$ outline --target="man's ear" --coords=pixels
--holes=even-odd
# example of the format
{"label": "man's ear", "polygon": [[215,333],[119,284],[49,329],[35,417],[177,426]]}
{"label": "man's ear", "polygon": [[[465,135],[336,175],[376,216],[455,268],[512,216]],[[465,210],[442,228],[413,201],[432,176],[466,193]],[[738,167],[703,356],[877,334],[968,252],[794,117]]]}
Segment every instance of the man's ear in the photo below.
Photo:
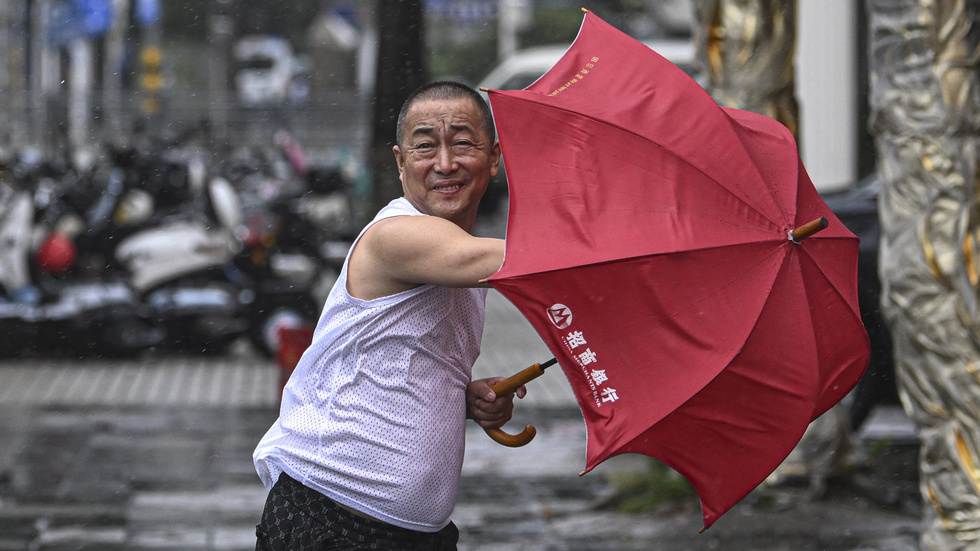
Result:
{"label": "man's ear", "polygon": [[500,155],[500,148],[499,141],[495,141],[492,147],[491,152],[491,178],[497,175],[499,169]]}
{"label": "man's ear", "polygon": [[396,162],[400,179],[401,181],[404,169],[404,158],[402,154],[398,145],[394,145],[392,149]]}

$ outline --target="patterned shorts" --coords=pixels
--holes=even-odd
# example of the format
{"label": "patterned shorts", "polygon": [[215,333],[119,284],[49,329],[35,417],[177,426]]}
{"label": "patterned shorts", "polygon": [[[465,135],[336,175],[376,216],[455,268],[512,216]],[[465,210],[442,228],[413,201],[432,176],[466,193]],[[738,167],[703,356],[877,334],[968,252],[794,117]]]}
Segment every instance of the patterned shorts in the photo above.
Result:
{"label": "patterned shorts", "polygon": [[308,488],[285,474],[281,474],[268,496],[260,523],[256,530],[257,540],[256,551],[344,551],[367,550],[412,551],[455,551],[459,533],[453,522],[438,532],[428,533],[409,530],[359,516],[345,509],[319,492]]}

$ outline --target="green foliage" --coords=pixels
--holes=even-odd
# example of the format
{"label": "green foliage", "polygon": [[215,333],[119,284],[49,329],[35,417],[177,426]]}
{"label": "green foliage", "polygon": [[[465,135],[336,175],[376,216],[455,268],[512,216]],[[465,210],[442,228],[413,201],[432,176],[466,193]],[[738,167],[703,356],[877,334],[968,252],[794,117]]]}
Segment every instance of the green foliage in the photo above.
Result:
{"label": "green foliage", "polygon": [[161,2],[163,18],[163,31],[166,36],[185,39],[200,40],[206,40],[207,34],[207,3],[199,0],[168,0],[165,2]]}
{"label": "green foliage", "polygon": [[[321,8],[322,0],[283,0],[275,2],[269,2],[257,0],[230,0],[227,14],[234,20],[234,36],[249,34],[272,34],[286,37],[296,45],[300,44],[311,21]],[[208,38],[208,17],[212,7],[213,0],[167,0],[161,3],[163,7],[163,27],[165,35],[169,37],[205,42]]]}
{"label": "green foliage", "polygon": [[576,9],[571,9],[565,6],[547,7],[535,7],[534,19],[530,26],[520,33],[519,42],[521,48],[558,43],[570,45],[577,35],[581,24],[583,15],[581,11]]}
{"label": "green foliage", "polygon": [[894,443],[890,438],[873,439],[868,445],[866,451],[869,457],[875,459],[879,459],[890,451]]}
{"label": "green foliage", "polygon": [[446,77],[461,79],[471,85],[477,85],[479,81],[497,61],[497,30],[495,25],[486,25],[469,29],[467,33],[453,35],[450,23],[444,20],[430,20],[427,25],[426,39],[427,63],[430,74],[437,78]]}
{"label": "green foliage", "polygon": [[664,505],[684,506],[697,503],[697,493],[685,478],[662,462],[652,458],[648,458],[650,466],[649,470],[645,472],[621,474],[610,480],[616,489],[616,501],[618,511],[629,513],[639,513],[648,512]]}

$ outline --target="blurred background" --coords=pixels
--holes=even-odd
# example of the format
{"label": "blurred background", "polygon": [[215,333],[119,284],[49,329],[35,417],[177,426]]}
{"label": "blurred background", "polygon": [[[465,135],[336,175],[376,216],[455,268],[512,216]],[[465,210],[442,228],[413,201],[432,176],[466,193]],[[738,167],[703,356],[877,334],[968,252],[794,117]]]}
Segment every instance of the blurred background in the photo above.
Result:
{"label": "blurred background", "polygon": [[[0,7],[0,48],[7,52],[0,70],[5,144],[15,147],[36,146],[47,152],[93,149],[104,143],[129,143],[138,132],[177,135],[195,128],[207,130],[209,147],[268,144],[277,128],[288,128],[316,162],[337,163],[351,158],[364,165],[374,122],[386,98],[376,84],[393,74],[407,81],[452,77],[477,86],[494,66],[536,45],[568,46],[577,34],[583,6],[637,39],[691,39],[694,10],[689,0],[601,0],[584,5],[563,0],[484,0],[356,1],[292,0],[274,3],[246,0],[9,0]],[[796,87],[801,107],[800,139],[804,160],[819,188],[840,187],[868,173],[874,162],[865,125],[867,77],[865,17],[863,2],[801,0],[797,9]]]}
{"label": "blurred background", "polygon": [[[497,89],[523,88],[547,71],[576,37],[585,7],[668,58],[705,86],[707,69],[693,0],[598,0],[585,5],[563,0],[105,0],[5,0],[0,7],[0,232],[5,244],[0,255],[0,354],[125,355],[159,347],[218,354],[243,336],[269,357],[280,349],[279,330],[312,324],[355,234],[379,207],[400,194],[391,148],[396,114],[408,93],[428,80],[448,78]],[[873,338],[882,385],[875,385],[871,403],[892,392],[890,344],[879,314],[877,191],[873,142],[868,130],[867,21],[865,3],[842,0],[798,0],[783,21],[778,11],[768,16],[774,33],[794,37],[789,91],[799,109],[794,128],[808,172],[833,209],[862,240],[861,303]],[[481,232],[502,237],[506,221],[506,174],[493,181],[481,207]],[[775,89],[777,61],[761,50],[752,53]]]}
{"label": "blurred background", "polygon": [[[585,7],[672,61],[705,87],[710,85],[703,39],[722,41],[721,26],[697,21],[694,0],[396,0],[0,0],[0,342],[0,404],[12,404],[1,431],[16,434],[16,443],[0,451],[0,488],[24,501],[72,498],[82,503],[130,499],[116,478],[129,476],[133,492],[175,487],[209,491],[228,482],[212,473],[217,452],[202,452],[200,479],[160,450],[172,448],[173,433],[133,447],[130,433],[103,446],[103,433],[132,425],[134,434],[145,430],[126,415],[101,414],[99,407],[152,408],[147,424],[179,435],[209,419],[201,440],[233,439],[222,451],[229,479],[249,489],[232,533],[249,549],[253,519],[264,495],[247,460],[255,441],[274,416],[281,386],[310,337],[310,330],[355,235],[380,206],[401,193],[391,152],[396,114],[407,94],[428,80],[448,78],[497,89],[523,88],[547,71],[576,37]],[[790,92],[799,110],[793,125],[804,163],[817,189],[844,224],[861,238],[858,290],[874,353],[866,376],[845,402],[847,429],[879,430],[882,451],[902,447],[900,484],[891,474],[864,484],[890,506],[905,506],[917,488],[908,466],[917,449],[901,411],[890,407],[895,423],[871,422],[876,405],[897,403],[890,337],[881,316],[878,265],[879,221],[875,146],[869,130],[869,24],[865,1],[799,0],[795,2],[741,2],[742,6],[793,6],[792,17],[767,12],[771,41],[792,33]],[[524,319],[499,296],[491,301],[483,368],[495,376],[543,353],[539,339],[528,331],[518,340]],[[507,176],[499,175],[481,206],[479,233],[502,238],[506,227]],[[578,411],[560,376],[536,395],[558,397],[540,407],[560,410],[580,434]],[[30,404],[53,408],[84,407],[87,414],[39,416],[38,426],[58,429],[54,437],[36,436],[24,408]],[[171,417],[187,403],[257,411]],[[486,506],[488,482],[470,475],[472,511]],[[499,494],[525,495],[531,485],[521,477]],[[754,83],[774,86],[777,71],[770,66]],[[472,512],[468,530],[477,531],[484,521]],[[77,434],[94,435],[88,447],[76,445]],[[759,49],[757,67],[776,60]],[[546,530],[541,545],[551,545],[558,531]],[[179,495],[173,510],[186,510],[187,495]],[[64,429],[67,416],[89,425]],[[120,459],[103,467],[101,453]],[[39,520],[30,536],[48,530]],[[512,549],[532,549],[521,539]],[[211,523],[203,516],[187,524]],[[626,529],[610,523],[609,533]]]}

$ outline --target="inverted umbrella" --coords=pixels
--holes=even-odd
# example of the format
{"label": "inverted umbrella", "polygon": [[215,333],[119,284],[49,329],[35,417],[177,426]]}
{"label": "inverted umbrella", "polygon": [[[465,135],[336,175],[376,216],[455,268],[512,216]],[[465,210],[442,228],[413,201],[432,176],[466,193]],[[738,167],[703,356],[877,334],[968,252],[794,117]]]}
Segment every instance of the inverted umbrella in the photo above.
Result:
{"label": "inverted umbrella", "polygon": [[[802,164],[791,132],[772,118],[720,106],[677,66],[588,12],[578,37],[554,67],[524,91],[488,91],[508,172],[510,195],[505,262],[488,281],[518,308],[544,340],[570,382],[583,413],[587,431],[586,472],[613,455],[638,452],[658,458],[686,477],[699,493],[706,528],[774,471],[798,443],[809,423],[841,399],[859,381],[869,358],[869,341],[859,314],[856,282],[858,242],[818,196]],[[542,372],[534,365],[523,373],[523,381]]]}

